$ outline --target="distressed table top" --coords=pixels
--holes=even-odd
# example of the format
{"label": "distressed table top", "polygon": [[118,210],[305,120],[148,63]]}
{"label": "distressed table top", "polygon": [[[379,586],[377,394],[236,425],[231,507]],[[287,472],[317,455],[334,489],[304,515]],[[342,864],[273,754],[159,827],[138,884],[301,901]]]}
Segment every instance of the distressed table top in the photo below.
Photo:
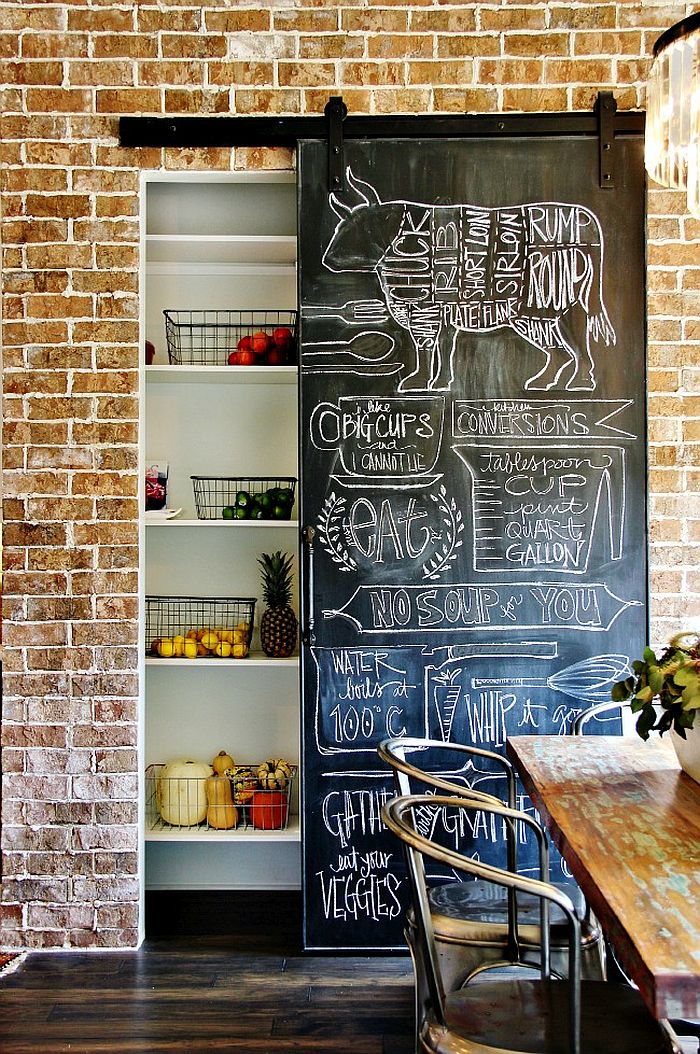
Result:
{"label": "distressed table top", "polygon": [[646,743],[636,738],[604,737],[515,736],[508,739],[507,749],[537,810],[607,934],[625,971],[637,984],[648,1005],[657,1017],[700,1018],[700,785],[680,771],[670,739],[653,737]]}

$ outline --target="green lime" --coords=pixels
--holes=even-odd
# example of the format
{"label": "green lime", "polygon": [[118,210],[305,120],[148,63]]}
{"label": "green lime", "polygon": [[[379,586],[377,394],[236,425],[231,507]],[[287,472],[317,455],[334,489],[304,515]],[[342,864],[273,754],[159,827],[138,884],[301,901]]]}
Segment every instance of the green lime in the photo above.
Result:
{"label": "green lime", "polygon": [[222,511],[222,517],[225,519],[230,519],[235,517],[235,510],[233,506],[225,506]]}
{"label": "green lime", "polygon": [[279,490],[278,499],[279,503],[284,504],[291,506],[293,503],[294,498],[293,491],[289,488],[280,488]]}
{"label": "green lime", "polygon": [[241,519],[248,518],[249,514],[249,509],[246,507],[237,506],[235,512],[236,518]]}
{"label": "green lime", "polygon": [[264,512],[268,512],[271,508],[273,504],[273,500],[269,492],[265,492],[259,496],[258,501],[261,508]]}
{"label": "green lime", "polygon": [[243,490],[237,492],[235,504],[237,508],[246,508],[250,505],[251,501],[251,497],[249,493]]}
{"label": "green lime", "polygon": [[288,505],[283,505],[278,503],[274,506],[273,511],[273,518],[278,519],[288,519],[290,514]]}

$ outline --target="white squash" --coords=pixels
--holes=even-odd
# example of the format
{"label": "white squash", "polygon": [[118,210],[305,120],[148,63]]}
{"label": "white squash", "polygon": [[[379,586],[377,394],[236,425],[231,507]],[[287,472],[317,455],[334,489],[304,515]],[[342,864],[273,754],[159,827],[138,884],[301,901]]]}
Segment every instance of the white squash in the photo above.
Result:
{"label": "white squash", "polygon": [[167,823],[177,826],[191,826],[201,823],[206,818],[207,808],[206,780],[212,775],[213,769],[209,764],[182,758],[171,760],[164,765],[158,777],[158,804],[161,817]]}

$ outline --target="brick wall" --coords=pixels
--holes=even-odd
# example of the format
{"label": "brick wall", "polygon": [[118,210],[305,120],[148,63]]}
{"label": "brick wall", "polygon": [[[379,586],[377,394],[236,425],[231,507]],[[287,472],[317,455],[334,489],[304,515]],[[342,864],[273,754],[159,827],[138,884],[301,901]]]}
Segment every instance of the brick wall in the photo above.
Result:
{"label": "brick wall", "polygon": [[[118,148],[118,115],[145,113],[321,113],[329,94],[341,92],[353,113],[590,109],[599,89],[613,89],[620,108],[641,108],[652,43],[660,32],[692,9],[677,2],[434,2],[430,0],[261,0],[257,7],[240,0],[83,0],[9,3],[0,0],[0,55],[2,59],[2,220],[4,391],[4,673],[2,881],[0,948],[133,945],[138,927],[137,800],[137,434],[139,166],[200,169],[292,165],[289,152],[268,150],[125,150]],[[700,616],[700,498],[697,485],[700,444],[700,225],[685,214],[682,195],[655,189],[649,201],[649,414],[653,640]]]}

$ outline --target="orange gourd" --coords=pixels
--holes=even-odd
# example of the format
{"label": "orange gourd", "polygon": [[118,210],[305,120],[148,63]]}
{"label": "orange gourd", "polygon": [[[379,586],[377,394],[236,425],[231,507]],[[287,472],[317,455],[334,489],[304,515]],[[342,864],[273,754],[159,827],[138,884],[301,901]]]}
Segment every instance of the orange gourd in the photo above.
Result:
{"label": "orange gourd", "polygon": [[238,822],[238,810],[233,803],[230,780],[226,776],[215,775],[206,779],[206,792],[208,805],[206,819],[209,826],[213,828],[222,830],[234,828]]}

